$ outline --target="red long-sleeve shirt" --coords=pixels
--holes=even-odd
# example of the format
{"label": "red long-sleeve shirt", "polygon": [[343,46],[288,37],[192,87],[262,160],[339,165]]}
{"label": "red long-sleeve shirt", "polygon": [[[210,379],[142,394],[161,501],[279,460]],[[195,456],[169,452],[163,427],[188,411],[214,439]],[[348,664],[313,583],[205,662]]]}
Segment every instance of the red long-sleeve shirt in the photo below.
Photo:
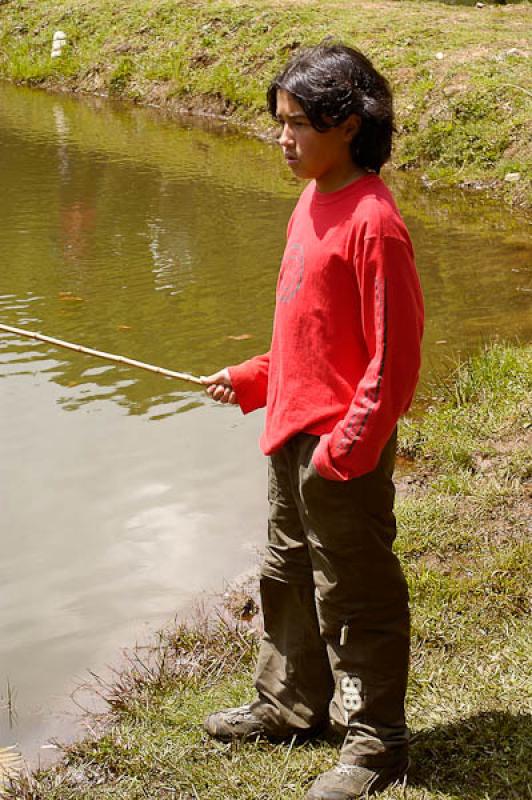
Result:
{"label": "red long-sleeve shirt", "polygon": [[367,175],[334,193],[320,193],[313,182],[305,188],[290,219],[286,246],[277,286],[276,303],[271,351],[229,368],[237,399],[244,413],[266,405],[266,422],[260,445],[266,455],[276,451],[296,433],[307,432],[321,437],[312,460],[320,475],[331,480],[347,480],[373,470],[399,418],[410,406],[418,378],[423,320],[423,302],[409,235],[389,190],[377,175]]}

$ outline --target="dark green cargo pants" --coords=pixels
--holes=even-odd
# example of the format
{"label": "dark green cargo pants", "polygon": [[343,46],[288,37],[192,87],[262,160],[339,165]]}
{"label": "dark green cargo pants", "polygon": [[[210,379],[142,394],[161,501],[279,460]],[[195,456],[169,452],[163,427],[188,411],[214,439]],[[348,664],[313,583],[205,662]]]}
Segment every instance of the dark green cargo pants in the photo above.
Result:
{"label": "dark green cargo pants", "polygon": [[409,634],[408,590],[392,545],[396,533],[392,476],[395,459],[396,435],[388,443],[374,472],[347,482],[325,481],[310,462],[318,437],[300,433],[271,457],[269,483],[270,518],[268,548],[260,579],[265,631],[259,654],[256,673],[257,702],[253,707],[271,733],[283,735],[307,732],[329,721],[345,738],[340,761],[375,767],[404,757],[408,745],[404,714],[404,699],[408,674]]}

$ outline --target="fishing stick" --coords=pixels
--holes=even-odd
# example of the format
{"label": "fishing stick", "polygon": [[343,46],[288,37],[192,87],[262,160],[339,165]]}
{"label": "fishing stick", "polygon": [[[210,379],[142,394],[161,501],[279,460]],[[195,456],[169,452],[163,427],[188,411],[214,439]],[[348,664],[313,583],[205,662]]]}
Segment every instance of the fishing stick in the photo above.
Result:
{"label": "fishing stick", "polygon": [[139,368],[168,377],[185,381],[196,384],[203,385],[200,378],[187,373],[174,371],[122,356],[108,353],[40,334],[36,332],[26,330],[2,324],[0,324],[0,330],[13,334],[37,340],[59,347],[68,349],[88,355]]}

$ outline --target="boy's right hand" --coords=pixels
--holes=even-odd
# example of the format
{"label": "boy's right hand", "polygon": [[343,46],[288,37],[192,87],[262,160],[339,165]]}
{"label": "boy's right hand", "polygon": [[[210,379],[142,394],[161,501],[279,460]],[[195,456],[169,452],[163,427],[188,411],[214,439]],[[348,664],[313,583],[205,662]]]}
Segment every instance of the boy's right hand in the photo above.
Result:
{"label": "boy's right hand", "polygon": [[201,376],[201,381],[206,387],[207,393],[216,401],[226,404],[237,404],[237,400],[236,395],[232,388],[232,384],[228,367],[221,370],[208,376]]}

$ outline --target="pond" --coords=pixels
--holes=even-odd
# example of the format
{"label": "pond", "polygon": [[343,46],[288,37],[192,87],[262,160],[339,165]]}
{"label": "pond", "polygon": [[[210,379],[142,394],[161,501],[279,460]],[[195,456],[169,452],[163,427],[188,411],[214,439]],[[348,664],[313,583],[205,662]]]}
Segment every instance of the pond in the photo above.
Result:
{"label": "pond", "polygon": [[[76,726],[61,713],[72,705],[67,696],[88,673],[116,663],[120,649],[192,607],[202,592],[222,591],[230,580],[256,564],[265,529],[265,461],[257,448],[262,412],[243,418],[238,409],[217,406],[193,386],[0,333],[0,522],[2,554],[0,569],[0,747],[17,743],[31,760],[46,756],[43,745],[52,736],[72,736]],[[2,178],[0,244],[0,321],[181,371],[203,374],[268,348],[275,283],[287,220],[301,187],[287,172],[275,148],[210,123],[175,122],[151,110],[118,106],[99,98],[77,100],[0,84],[0,164]],[[449,360],[496,336],[526,338],[532,333],[527,267],[531,260],[524,223],[498,206],[456,193],[438,195],[420,191],[413,177],[388,174],[413,236],[427,304],[425,363],[420,398],[427,394],[430,379],[448,369]]]}

